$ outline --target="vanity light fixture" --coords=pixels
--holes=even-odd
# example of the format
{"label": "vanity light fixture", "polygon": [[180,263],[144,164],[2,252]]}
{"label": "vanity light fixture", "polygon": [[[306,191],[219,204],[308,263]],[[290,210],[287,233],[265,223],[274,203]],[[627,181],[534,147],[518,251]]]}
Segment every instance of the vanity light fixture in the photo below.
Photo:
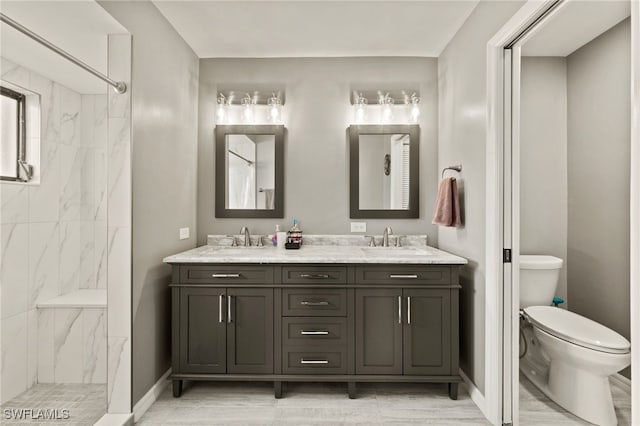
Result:
{"label": "vanity light fixture", "polygon": [[408,106],[408,110],[409,119],[410,123],[415,124],[417,123],[420,115],[420,110],[419,105],[420,99],[414,92],[410,98],[405,99]]}
{"label": "vanity light fixture", "polygon": [[379,102],[382,108],[381,115],[381,120],[383,124],[387,124],[391,122],[393,118],[393,106],[395,102],[393,98],[389,96],[389,93],[384,94],[386,95],[380,97]]}
{"label": "vanity light fixture", "polygon": [[224,94],[220,93],[217,99],[216,116],[216,122],[219,124],[224,124],[227,119],[227,99]]}
{"label": "vanity light fixture", "polygon": [[243,112],[242,113],[244,123],[249,124],[253,124],[255,120],[254,107],[256,103],[256,98],[251,96],[247,93],[243,99],[242,97],[241,103]]}
{"label": "vanity light fixture", "polygon": [[278,98],[274,92],[273,96],[268,99],[269,117],[271,123],[276,124],[281,121],[282,109],[282,103],[279,97]]}
{"label": "vanity light fixture", "polygon": [[366,110],[368,102],[367,98],[366,98],[360,93],[356,93],[354,103],[354,124],[365,124],[366,119],[367,117]]}

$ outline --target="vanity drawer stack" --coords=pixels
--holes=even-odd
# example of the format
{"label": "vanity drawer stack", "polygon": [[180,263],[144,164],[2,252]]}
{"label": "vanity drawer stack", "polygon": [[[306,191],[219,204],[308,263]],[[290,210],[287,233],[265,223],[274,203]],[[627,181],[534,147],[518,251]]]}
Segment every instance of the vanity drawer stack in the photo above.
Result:
{"label": "vanity drawer stack", "polygon": [[282,288],[282,374],[346,374],[347,370],[348,314],[349,316],[347,288],[322,288],[321,285],[347,285],[347,267],[286,267],[282,267],[282,283],[286,285],[304,285],[315,284],[317,288],[304,287]]}

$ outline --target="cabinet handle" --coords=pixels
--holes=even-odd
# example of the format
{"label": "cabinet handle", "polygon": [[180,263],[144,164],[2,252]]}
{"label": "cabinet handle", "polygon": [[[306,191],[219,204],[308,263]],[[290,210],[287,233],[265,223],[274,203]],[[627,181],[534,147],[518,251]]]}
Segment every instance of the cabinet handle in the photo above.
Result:
{"label": "cabinet handle", "polygon": [[398,296],[398,323],[401,324],[402,324],[402,297],[400,296]]}
{"label": "cabinet handle", "polygon": [[310,306],[328,306],[330,302],[326,301],[320,301],[316,302],[310,301],[301,301],[300,303],[301,305]]}
{"label": "cabinet handle", "polygon": [[327,279],[331,278],[329,274],[300,274],[301,279],[302,278],[311,279]]}
{"label": "cabinet handle", "polygon": [[232,322],[232,316],[231,312],[232,302],[232,296],[230,295],[228,295],[227,300],[228,304],[227,305],[227,322],[230,323]]}
{"label": "cabinet handle", "polygon": [[409,295],[407,298],[407,324],[411,324],[411,298]]}
{"label": "cabinet handle", "polygon": [[223,323],[224,322],[223,315],[223,299],[224,297],[221,293],[219,296],[219,323]]}
{"label": "cabinet handle", "polygon": [[329,361],[327,360],[309,360],[301,359],[300,362],[300,364],[329,364]]}
{"label": "cabinet handle", "polygon": [[301,330],[300,333],[302,335],[327,335],[330,333],[327,331],[311,331]]}
{"label": "cabinet handle", "polygon": [[240,278],[241,274],[239,273],[214,273],[213,275],[212,273],[212,278]]}
{"label": "cabinet handle", "polygon": [[417,279],[420,277],[416,274],[390,274],[389,277],[391,279]]}

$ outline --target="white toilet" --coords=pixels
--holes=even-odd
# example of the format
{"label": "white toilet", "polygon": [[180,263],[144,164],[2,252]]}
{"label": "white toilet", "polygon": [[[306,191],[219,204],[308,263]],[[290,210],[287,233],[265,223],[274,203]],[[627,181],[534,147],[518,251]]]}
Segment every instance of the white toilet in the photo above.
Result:
{"label": "white toilet", "polygon": [[554,401],[572,413],[594,424],[605,426],[617,424],[609,383],[609,376],[629,366],[631,361],[630,342],[618,333],[594,321],[567,310],[549,306],[554,297],[563,260],[552,256],[534,255],[521,255],[520,260],[520,307],[524,312],[521,328],[520,368],[524,375]]}

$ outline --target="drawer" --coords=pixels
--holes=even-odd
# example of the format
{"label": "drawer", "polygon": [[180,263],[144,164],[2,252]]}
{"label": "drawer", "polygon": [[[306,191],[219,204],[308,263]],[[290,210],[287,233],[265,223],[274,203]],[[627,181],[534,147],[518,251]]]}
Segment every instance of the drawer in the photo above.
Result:
{"label": "drawer", "polygon": [[286,265],[282,269],[282,284],[308,284],[315,283],[338,284],[347,284],[347,267],[313,266],[314,265],[308,267],[300,266],[291,267]]}
{"label": "drawer", "polygon": [[347,319],[342,317],[330,318],[297,318],[289,317],[282,320],[282,343],[284,347],[293,346],[297,346],[310,347],[331,344],[329,345],[341,346],[346,345],[347,339]]}
{"label": "drawer", "polygon": [[395,266],[379,265],[381,266],[361,266],[356,268],[356,284],[378,285],[391,284],[409,285],[412,284],[451,284],[451,268],[447,266],[409,266],[405,265]]}
{"label": "drawer", "polygon": [[269,284],[273,283],[273,267],[261,265],[240,265],[236,266],[232,265],[205,265],[201,266],[196,265],[192,266],[182,266],[180,269],[180,284],[219,284],[223,285],[244,284]]}
{"label": "drawer", "polygon": [[316,351],[306,351],[308,350],[299,351],[292,349],[283,351],[283,374],[346,374],[347,370],[346,355],[346,349],[340,349]]}
{"label": "drawer", "polygon": [[283,289],[282,294],[283,299],[282,304],[283,316],[347,316],[347,293],[346,289],[312,289],[302,288],[300,289]]}

